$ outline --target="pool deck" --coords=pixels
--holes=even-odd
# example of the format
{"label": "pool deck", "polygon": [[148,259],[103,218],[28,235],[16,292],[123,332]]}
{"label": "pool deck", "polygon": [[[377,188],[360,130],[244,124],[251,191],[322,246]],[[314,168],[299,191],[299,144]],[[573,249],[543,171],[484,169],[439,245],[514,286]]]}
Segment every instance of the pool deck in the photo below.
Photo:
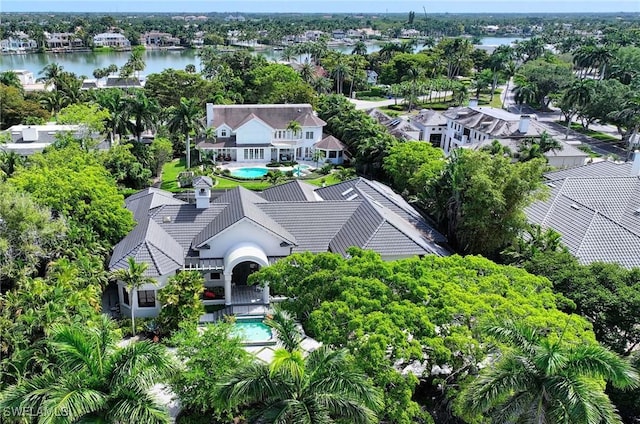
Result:
{"label": "pool deck", "polygon": [[[283,172],[289,171],[294,169],[294,166],[289,166],[273,168],[268,167],[265,165],[269,162],[260,161],[262,162],[248,161],[239,162],[237,161],[230,162],[225,162],[219,165],[222,169],[228,169],[231,171],[236,170],[242,168],[263,168],[269,170],[273,170],[278,169]],[[316,166],[315,162],[307,161],[298,161],[298,164],[307,166],[315,170]],[[322,166],[323,163],[318,162],[318,167]],[[302,171],[305,172],[304,168]]]}

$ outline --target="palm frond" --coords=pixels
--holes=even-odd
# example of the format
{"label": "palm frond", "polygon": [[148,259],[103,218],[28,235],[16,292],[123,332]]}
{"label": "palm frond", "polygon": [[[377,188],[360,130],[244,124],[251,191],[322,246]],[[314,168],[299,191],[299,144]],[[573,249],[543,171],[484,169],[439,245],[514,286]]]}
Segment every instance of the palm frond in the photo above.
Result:
{"label": "palm frond", "polygon": [[567,365],[568,372],[574,373],[578,375],[589,376],[595,378],[602,378],[612,383],[614,387],[623,389],[626,388],[632,389],[640,386],[640,380],[637,372],[630,367],[627,361],[621,358],[616,354],[598,345],[581,345],[572,349],[569,361]]}
{"label": "palm frond", "polygon": [[324,394],[317,397],[319,405],[320,404],[329,411],[330,416],[337,418],[343,419],[350,423],[357,424],[370,424],[377,423],[378,419],[376,413],[372,410],[356,401],[347,397],[341,395],[329,394]]}
{"label": "palm frond", "polygon": [[121,399],[110,407],[108,413],[109,421],[116,423],[134,423],[157,424],[166,424],[170,422],[166,409],[159,405],[155,399],[148,394],[146,394],[133,399],[129,398]]}

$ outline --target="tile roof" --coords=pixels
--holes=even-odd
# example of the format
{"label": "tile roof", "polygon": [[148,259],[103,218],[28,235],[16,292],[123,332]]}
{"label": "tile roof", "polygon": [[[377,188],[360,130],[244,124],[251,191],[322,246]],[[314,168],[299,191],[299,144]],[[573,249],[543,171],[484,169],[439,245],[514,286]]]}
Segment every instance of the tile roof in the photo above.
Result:
{"label": "tile roof", "polygon": [[[387,257],[428,254],[449,255],[448,251],[438,244],[447,242],[445,238],[434,230],[405,200],[383,184],[359,178],[330,187],[317,189],[309,184],[297,180],[265,190],[261,195],[238,187],[213,200],[208,208],[201,209],[172,197],[171,193],[153,188],[144,189],[126,199],[126,207],[133,212],[137,225],[127,236],[116,245],[109,266],[111,270],[127,267],[127,257],[132,256],[136,261],[148,263],[147,275],[154,277],[167,274],[191,263],[197,255],[196,248],[241,220],[249,220],[290,244],[293,252],[321,252],[332,251],[344,254],[351,245],[373,249]],[[214,262],[220,258],[210,258]]]}
{"label": "tile roof", "polygon": [[423,126],[446,126],[447,122],[446,118],[440,113],[436,111],[429,109],[423,109],[415,116],[411,118],[413,122]]}
{"label": "tile roof", "polygon": [[314,201],[318,200],[315,195],[314,192],[317,187],[299,180],[295,180],[277,185],[264,190],[260,195],[270,202],[281,202],[310,201]]}
{"label": "tile roof", "polygon": [[508,137],[539,136],[548,129],[532,119],[529,120],[528,129],[526,133],[520,133],[519,128],[520,116],[505,111],[500,109],[488,107],[463,107],[448,110],[442,114],[447,118],[451,119],[467,128],[476,130],[491,137],[503,138]]}
{"label": "tile roof", "polygon": [[285,129],[291,121],[297,121],[303,126],[324,126],[326,123],[314,115],[311,104],[248,105],[244,105],[212,105],[213,115],[212,122],[208,123],[209,126],[218,127],[225,125],[234,130],[254,118],[258,118],[265,123],[275,129]]}
{"label": "tile roof", "polygon": [[340,150],[342,151],[347,150],[347,146],[342,142],[338,139],[333,136],[329,135],[324,138],[320,141],[313,145],[315,148],[327,150]]}
{"label": "tile roof", "polygon": [[630,175],[631,164],[618,165],[608,161],[546,174],[551,193],[548,199],[537,202],[527,208],[526,212],[529,220],[544,227],[549,227],[559,232],[565,245],[583,264],[595,261],[613,262],[629,268],[640,266],[640,257],[637,253],[640,249],[640,177]]}

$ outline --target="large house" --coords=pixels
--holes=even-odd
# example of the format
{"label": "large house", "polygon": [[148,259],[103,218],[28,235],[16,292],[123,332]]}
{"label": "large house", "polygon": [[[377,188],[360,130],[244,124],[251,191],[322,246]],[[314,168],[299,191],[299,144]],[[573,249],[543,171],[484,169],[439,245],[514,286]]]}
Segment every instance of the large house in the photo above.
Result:
{"label": "large house", "polygon": [[597,261],[617,263],[627,268],[640,267],[640,168],[640,154],[637,154],[633,163],[617,163],[605,161],[565,170],[551,172],[545,175],[550,194],[546,200],[536,202],[526,209],[528,220],[545,228],[551,228],[561,234],[563,242],[574,256],[582,263],[586,264]]}
{"label": "large house", "polygon": [[61,32],[57,32],[55,33],[45,33],[46,41],[45,40],[47,49],[60,50],[66,50],[79,49],[84,47],[84,43],[78,34],[73,33]]}
{"label": "large house", "polygon": [[140,40],[142,45],[149,47],[163,47],[176,46],[180,44],[180,39],[171,35],[173,34],[157,31],[150,31],[141,35]]}
{"label": "large house", "polygon": [[238,187],[214,198],[211,194],[212,180],[206,176],[194,179],[195,204],[176,199],[170,193],[154,188],[146,189],[126,198],[126,206],[134,215],[136,226],[114,249],[109,266],[110,270],[127,268],[129,256],[139,263],[147,263],[146,275],[156,280],[158,284],[148,284],[140,288],[131,299],[124,285],[118,282],[118,295],[121,311],[126,314],[132,306],[137,316],[156,316],[161,308],[156,295],[172,276],[182,271],[199,271],[205,279],[202,295],[204,305],[220,305],[235,314],[249,313],[271,301],[269,287],[257,288],[247,285],[247,277],[258,269],[296,252],[332,252],[347,256],[351,246],[375,250],[386,260],[434,254],[442,256],[450,254],[444,246],[447,240],[429,225],[403,198],[381,183],[359,178],[328,187],[318,188],[297,180],[267,189],[260,194]]}
{"label": "large house", "polygon": [[11,33],[6,39],[0,40],[0,48],[3,53],[23,53],[29,51],[36,50],[38,47],[38,43],[22,31],[16,31],[18,32]]}
{"label": "large house", "polygon": [[[513,149],[518,149],[522,141],[528,138],[540,138],[544,132],[549,132],[547,128],[528,115],[517,115],[497,108],[477,106],[477,101],[472,101],[469,107],[454,108],[442,113],[446,120],[446,130],[441,146],[447,155],[455,148],[478,148],[491,143],[494,139]],[[558,168],[566,168],[584,165],[588,158],[588,154],[566,143],[560,141],[562,145],[562,150],[553,150],[544,154],[551,166]]]}
{"label": "large house", "polygon": [[93,37],[93,42],[95,47],[108,47],[125,50],[131,48],[131,44],[129,40],[123,35],[119,33],[112,33],[104,33],[98,34]]}
{"label": "large house", "polygon": [[[214,158],[219,161],[259,162],[303,160],[311,160],[318,144],[325,139],[322,131],[326,123],[315,115],[310,104],[233,105],[220,105],[206,104],[206,127],[215,129],[215,140],[202,140],[197,143],[197,149],[204,151],[211,151]],[[340,150],[329,150],[327,159],[337,162],[341,161],[345,153],[344,148]]]}

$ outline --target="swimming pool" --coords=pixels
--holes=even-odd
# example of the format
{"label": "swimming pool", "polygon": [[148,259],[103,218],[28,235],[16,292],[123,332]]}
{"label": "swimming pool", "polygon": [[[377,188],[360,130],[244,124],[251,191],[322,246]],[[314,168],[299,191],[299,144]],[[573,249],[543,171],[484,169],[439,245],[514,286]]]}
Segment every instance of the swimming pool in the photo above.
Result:
{"label": "swimming pool", "polygon": [[248,179],[256,179],[264,177],[268,172],[267,168],[262,168],[248,167],[246,168],[239,168],[235,169],[230,172],[232,176]]}
{"label": "swimming pool", "polygon": [[251,318],[249,319],[238,319],[234,324],[234,328],[233,332],[242,338],[246,342],[252,343],[259,342],[271,341],[273,337],[271,330],[271,328],[266,325],[261,318]]}

